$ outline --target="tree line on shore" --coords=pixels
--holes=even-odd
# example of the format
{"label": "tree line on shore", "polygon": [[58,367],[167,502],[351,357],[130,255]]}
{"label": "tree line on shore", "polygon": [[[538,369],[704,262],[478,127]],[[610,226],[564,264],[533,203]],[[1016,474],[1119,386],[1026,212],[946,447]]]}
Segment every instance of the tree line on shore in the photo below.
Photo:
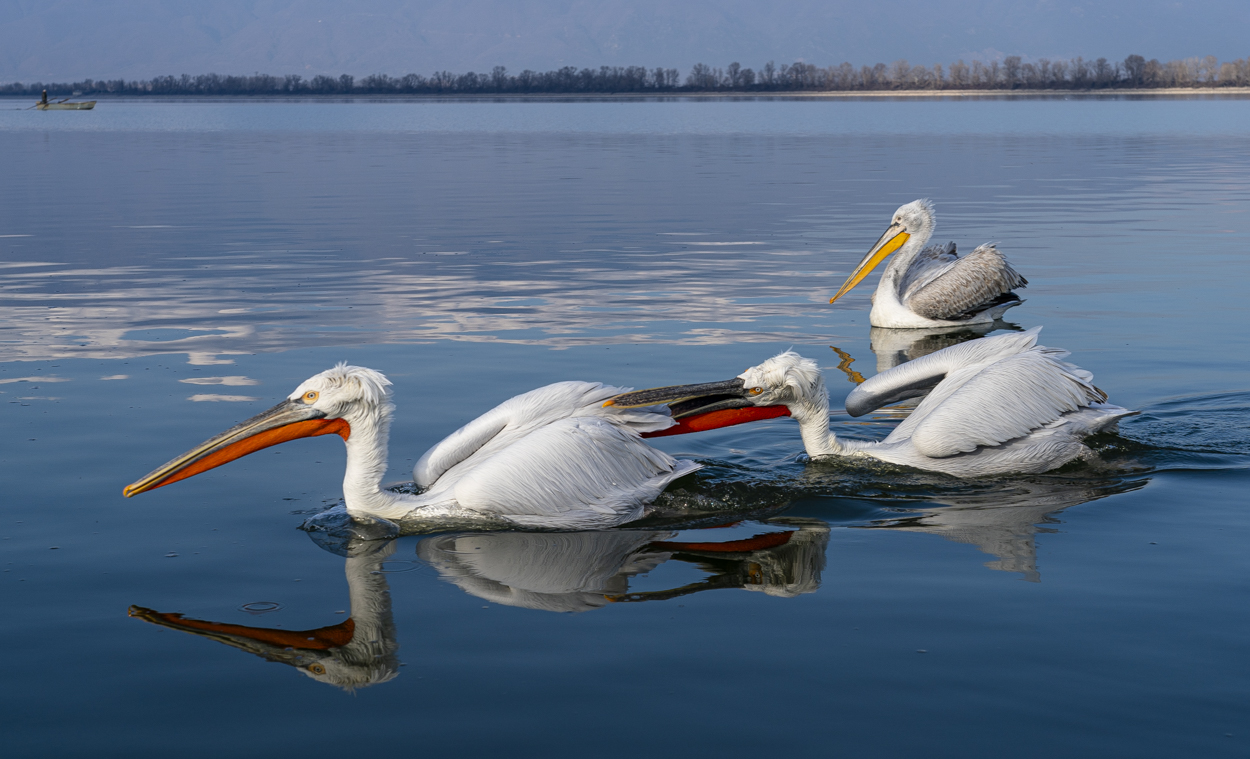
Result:
{"label": "tree line on shore", "polygon": [[771,60],[757,71],[734,62],[723,68],[696,64],[683,80],[678,69],[606,66],[597,69],[568,67],[545,72],[526,70],[511,75],[502,65],[487,73],[439,71],[430,76],[411,74],[399,77],[377,74],[357,79],[353,76],[241,75],[160,76],[149,80],[86,80],[67,83],[0,84],[0,95],[40,95],[44,89],[57,96],[79,94],[215,96],[388,95],[504,95],[508,94],[723,93],[986,90],[1067,90],[1250,87],[1250,58],[1220,63],[1214,56],[1165,62],[1130,54],[1123,62],[1109,62],[1106,58],[1026,62],[1018,55],[999,61],[912,66],[905,60],[856,68],[848,63],[823,68],[802,62],[777,66]]}

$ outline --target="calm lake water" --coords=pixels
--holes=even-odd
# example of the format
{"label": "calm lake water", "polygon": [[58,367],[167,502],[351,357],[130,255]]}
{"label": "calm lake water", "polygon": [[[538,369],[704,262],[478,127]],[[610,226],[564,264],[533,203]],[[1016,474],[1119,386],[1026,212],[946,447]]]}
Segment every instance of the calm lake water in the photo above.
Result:
{"label": "calm lake water", "polygon": [[[5,756],[338,756],[360,750],[443,755],[1121,757],[1246,756],[1250,751],[1250,507],[1250,338],[1250,99],[1181,99],[563,102],[101,102],[93,112],[0,110],[0,464],[1,619],[0,742]],[[175,454],[282,399],[303,379],[342,360],[382,370],[396,383],[390,479],[402,482],[427,446],[507,397],[550,382],[578,378],[636,387],[727,378],[788,347],[822,362],[836,407],[851,385],[838,364],[866,375],[970,334],[937,337],[869,331],[867,284],[831,306],[827,300],[902,204],[921,196],[937,203],[939,241],[996,242],[1031,283],[1001,330],[1044,326],[1043,343],[1068,348],[1116,403],[1144,412],[1096,443],[1104,461],[1043,476],[967,482],[863,464],[807,461],[792,419],[656,442],[708,466],[665,498],[715,504],[730,526],[678,530],[659,524],[605,533],[428,535],[334,552],[295,528],[340,498],[343,446],[330,437],[289,443],[131,500],[120,489]],[[897,414],[854,420],[835,412],[839,434],[884,437]]]}

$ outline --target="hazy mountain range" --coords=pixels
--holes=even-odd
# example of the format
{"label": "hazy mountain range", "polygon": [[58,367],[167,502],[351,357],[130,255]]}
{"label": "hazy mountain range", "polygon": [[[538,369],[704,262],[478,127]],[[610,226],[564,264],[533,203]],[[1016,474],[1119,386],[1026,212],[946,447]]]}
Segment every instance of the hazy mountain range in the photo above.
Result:
{"label": "hazy mountain range", "polygon": [[905,59],[922,64],[1023,55],[1026,59],[1104,56],[1119,61],[1132,52],[1164,60],[1211,54],[1223,59],[1250,56],[1250,3],[1243,0],[877,0],[419,0],[202,0],[193,3],[174,0],[0,0],[0,81],[64,80],[84,78],[137,78],[186,73],[354,74],[486,70],[501,64],[511,71],[616,65],[665,66],[686,70],[697,61],[720,67],[737,60],[745,66],[801,61],[823,66],[848,61],[857,65]]}

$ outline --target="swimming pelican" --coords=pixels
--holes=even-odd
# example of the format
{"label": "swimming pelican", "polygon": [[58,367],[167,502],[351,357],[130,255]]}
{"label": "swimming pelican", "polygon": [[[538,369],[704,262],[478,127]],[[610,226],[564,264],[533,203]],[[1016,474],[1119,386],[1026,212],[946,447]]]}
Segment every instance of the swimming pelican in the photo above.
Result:
{"label": "swimming pelican", "polygon": [[[345,509],[355,519],[401,523],[408,529],[430,526],[459,529],[534,527],[561,529],[602,529],[643,517],[647,507],[672,481],[701,468],[697,463],[673,458],[641,441],[640,434],[661,433],[675,424],[668,407],[616,408],[604,403],[626,389],[585,382],[560,382],[514,397],[462,427],[428,450],[413,467],[414,481],[425,490],[417,495],[391,492],[380,487],[387,465],[388,434],[394,407],[390,400],[390,381],[374,370],[342,364],[304,381],[286,400],[197,446],[124,489],[127,497],[181,480],[269,446],[303,437],[337,434],[345,440],[347,457],[343,488]],[[689,393],[680,413],[697,423],[700,402]],[[712,425],[723,426],[749,420],[741,408]],[[762,412],[774,416],[785,412],[784,408]]]}
{"label": "swimming pelican", "polygon": [[[867,456],[887,462],[963,477],[1048,471],[1090,453],[1082,441],[1091,434],[1111,429],[1119,419],[1136,412],[1106,403],[1106,395],[1092,384],[1092,374],[1062,360],[1068,352],[1037,345],[1040,328],[983,338],[948,347],[879,374],[858,385],[846,399],[846,411],[858,417],[893,402],[928,394],[915,410],[882,441],[839,440],[829,428],[829,402],[824,380],[816,362],[788,350],[728,381],[691,386],[704,394],[716,391],[737,398],[739,403],[766,406],[782,404],[797,421],[809,456]],[[687,387],[679,386],[632,392],[613,399],[615,405],[658,403],[690,393]]]}
{"label": "swimming pelican", "polygon": [[983,244],[961,259],[957,257],[954,243],[925,247],[935,228],[934,208],[930,201],[921,199],[901,206],[895,213],[890,225],[829,302],[834,302],[862,280],[891,253],[898,251],[886,268],[873,297],[870,322],[873,327],[896,328],[924,328],[991,323],[1009,309],[1023,302],[1012,290],[1027,285],[1027,281],[1014,270],[993,244]]}

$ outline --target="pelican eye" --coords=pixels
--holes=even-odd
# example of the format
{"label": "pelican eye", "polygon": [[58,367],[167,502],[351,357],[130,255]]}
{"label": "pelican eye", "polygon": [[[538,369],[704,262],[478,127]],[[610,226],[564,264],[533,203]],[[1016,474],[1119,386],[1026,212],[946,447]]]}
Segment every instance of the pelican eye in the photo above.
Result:
{"label": "pelican eye", "polygon": [[763,387],[754,387],[750,388],[748,392],[752,395],[760,395],[763,391]]}
{"label": "pelican eye", "polygon": [[302,399],[305,403],[310,404],[314,403],[318,400],[319,392],[310,390],[303,395]]}
{"label": "pelican eye", "polygon": [[313,663],[307,667],[307,670],[312,673],[318,675],[322,675],[326,673],[326,669],[322,664],[318,663]]}

